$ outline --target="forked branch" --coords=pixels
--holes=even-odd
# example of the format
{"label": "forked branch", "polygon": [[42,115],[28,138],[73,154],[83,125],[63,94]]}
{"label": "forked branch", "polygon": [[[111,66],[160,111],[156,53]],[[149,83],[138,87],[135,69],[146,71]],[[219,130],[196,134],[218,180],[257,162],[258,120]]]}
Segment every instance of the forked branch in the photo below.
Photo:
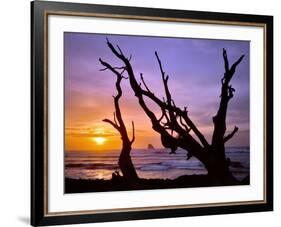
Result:
{"label": "forked branch", "polygon": [[239,129],[237,126],[235,126],[232,132],[225,136],[224,139],[224,143],[225,143],[232,138]]}

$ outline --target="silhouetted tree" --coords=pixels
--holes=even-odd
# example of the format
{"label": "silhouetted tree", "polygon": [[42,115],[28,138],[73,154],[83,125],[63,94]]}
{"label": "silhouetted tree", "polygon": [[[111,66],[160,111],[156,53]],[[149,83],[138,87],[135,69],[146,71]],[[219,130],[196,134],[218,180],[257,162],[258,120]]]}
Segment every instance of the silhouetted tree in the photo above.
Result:
{"label": "silhouetted tree", "polygon": [[118,72],[117,69],[113,68],[109,65],[104,62],[100,59],[99,59],[101,63],[105,66],[105,68],[100,70],[103,71],[109,69],[113,72],[114,72],[117,77],[116,83],[117,95],[113,96],[115,109],[115,112],[113,113],[114,117],[113,121],[109,119],[104,119],[103,121],[108,123],[110,124],[120,133],[122,142],[122,149],[119,158],[118,163],[123,176],[127,182],[133,182],[137,180],[138,178],[137,174],[131,159],[130,154],[132,147],[132,145],[135,139],[135,134],[134,123],[132,120],[132,139],[129,139],[129,138],[126,127],[122,118],[122,117],[119,105],[119,101],[122,95],[121,83],[121,79],[126,78],[122,75],[125,70],[121,71],[123,72]]}
{"label": "silhouetted tree", "polygon": [[[219,108],[216,115],[213,117],[214,129],[211,144],[206,140],[204,136],[189,117],[187,107],[181,108],[177,107],[172,97],[168,85],[169,76],[165,73],[160,59],[156,51],[155,54],[160,70],[165,92],[163,99],[156,97],[154,93],[150,90],[145,81],[142,72],[140,75],[140,82],[138,82],[130,62],[131,56],[127,58],[119,47],[115,48],[107,39],[107,45],[115,56],[122,61],[124,65],[117,69],[122,69],[122,73],[127,72],[130,84],[140,105],[151,121],[153,129],[160,134],[162,145],[166,148],[170,149],[173,154],[179,147],[187,151],[187,160],[193,156],[202,162],[206,169],[211,180],[216,183],[232,183],[236,181],[229,170],[230,159],[225,157],[225,143],[233,137],[238,130],[236,126],[230,134],[226,135],[226,117],[228,104],[235,90],[231,86],[230,82],[238,65],[243,60],[244,54],[234,63],[230,66],[228,61],[227,52],[223,48],[223,55],[225,70],[223,78],[221,80],[221,92]],[[144,98],[147,98],[158,106],[161,110],[162,114],[159,119],[149,108],[146,103]],[[116,69],[106,62],[102,61],[100,62],[118,76],[119,73]],[[193,130],[193,135],[189,134]]]}

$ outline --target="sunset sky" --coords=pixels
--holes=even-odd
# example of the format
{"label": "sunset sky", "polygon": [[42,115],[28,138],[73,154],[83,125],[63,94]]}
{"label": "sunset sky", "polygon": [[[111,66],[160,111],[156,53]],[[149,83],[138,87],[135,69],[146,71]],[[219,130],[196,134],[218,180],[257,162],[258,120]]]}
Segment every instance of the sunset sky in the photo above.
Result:
{"label": "sunset sky", "polygon": [[[112,95],[116,95],[115,82],[117,77],[109,71],[99,71],[102,67],[97,59],[101,58],[114,66],[122,66],[121,62],[113,55],[106,44],[106,36],[114,44],[119,45],[125,55],[132,55],[131,63],[134,69],[135,74],[139,80],[139,73],[143,73],[146,82],[150,89],[160,98],[164,95],[160,71],[154,54],[157,50],[165,71],[169,76],[169,85],[172,96],[177,106],[182,107],[187,106],[190,117],[204,134],[206,138],[210,141],[213,129],[212,117],[216,114],[219,103],[221,81],[224,71],[222,48],[226,48],[231,63],[245,53],[245,57],[238,67],[231,83],[236,91],[229,105],[227,119],[227,129],[232,130],[235,124],[239,127],[239,131],[226,145],[231,146],[249,146],[249,41],[235,41],[177,38],[106,35],[79,33],[64,33],[65,73],[65,149],[69,151],[87,150],[91,151],[117,149],[121,147],[120,134],[108,124],[102,121],[105,118],[113,119],[114,106]],[[120,102],[123,119],[127,126],[128,133],[131,137],[131,121],[134,121],[136,130],[136,138],[133,148],[146,148],[149,143],[156,147],[161,147],[160,136],[152,130],[149,118],[145,115],[131,89],[128,80],[122,80],[123,95]],[[155,107],[150,106],[156,113],[160,114],[160,110]]]}

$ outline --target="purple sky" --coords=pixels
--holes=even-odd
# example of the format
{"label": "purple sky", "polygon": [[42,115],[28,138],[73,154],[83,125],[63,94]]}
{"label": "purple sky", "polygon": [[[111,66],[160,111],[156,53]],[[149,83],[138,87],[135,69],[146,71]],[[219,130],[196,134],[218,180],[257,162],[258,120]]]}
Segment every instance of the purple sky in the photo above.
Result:
{"label": "purple sky", "polygon": [[[66,131],[83,131],[103,127],[109,128],[101,120],[106,117],[111,119],[114,109],[112,95],[117,94],[114,85],[116,77],[109,71],[100,72],[101,66],[98,60],[100,57],[114,66],[122,66],[121,62],[112,54],[106,44],[106,36],[114,44],[119,45],[125,55],[133,54],[131,62],[138,79],[139,73],[142,72],[149,87],[159,97],[163,97],[163,87],[157,61],[153,51],[158,51],[165,71],[169,76],[169,87],[176,105],[180,107],[187,106],[191,118],[206,136],[210,140],[213,128],[212,117],[218,109],[220,90],[220,81],[224,72],[222,53],[222,48],[226,48],[230,64],[244,53],[245,57],[238,67],[231,83],[236,91],[229,104],[227,119],[227,129],[232,130],[235,124],[239,127],[239,131],[227,145],[232,146],[249,146],[249,41],[210,40],[204,39],[171,38],[155,37],[106,35],[79,33],[65,33],[64,39],[65,51],[65,99],[66,121]],[[127,80],[122,80],[122,86],[124,93],[121,103],[121,108],[124,120],[129,128],[131,120],[135,121],[137,138],[136,147],[142,147],[149,143],[161,146],[158,134],[152,131],[150,122],[139,106],[130,88]],[[161,111],[152,106],[156,112]]]}

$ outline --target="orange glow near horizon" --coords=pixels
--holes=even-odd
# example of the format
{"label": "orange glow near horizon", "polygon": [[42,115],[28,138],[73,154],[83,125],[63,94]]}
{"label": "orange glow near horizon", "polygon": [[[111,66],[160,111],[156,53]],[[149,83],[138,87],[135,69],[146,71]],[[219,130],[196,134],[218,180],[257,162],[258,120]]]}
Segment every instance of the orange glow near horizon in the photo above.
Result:
{"label": "orange glow near horizon", "polygon": [[98,145],[103,145],[106,141],[107,140],[103,137],[94,137],[92,138],[94,142]]}
{"label": "orange glow near horizon", "polygon": [[[121,149],[122,145],[122,141],[119,132],[110,126],[105,123],[101,131],[100,126],[94,127],[83,127],[67,128],[66,126],[65,133],[65,147],[66,151],[104,151],[117,150]],[[135,128],[136,139],[132,147],[139,149],[146,148],[148,144],[153,144],[154,147],[161,147],[160,139],[157,133],[150,129],[148,123],[147,130],[139,129]],[[131,139],[132,134],[132,130],[129,124],[127,128],[128,135]]]}

